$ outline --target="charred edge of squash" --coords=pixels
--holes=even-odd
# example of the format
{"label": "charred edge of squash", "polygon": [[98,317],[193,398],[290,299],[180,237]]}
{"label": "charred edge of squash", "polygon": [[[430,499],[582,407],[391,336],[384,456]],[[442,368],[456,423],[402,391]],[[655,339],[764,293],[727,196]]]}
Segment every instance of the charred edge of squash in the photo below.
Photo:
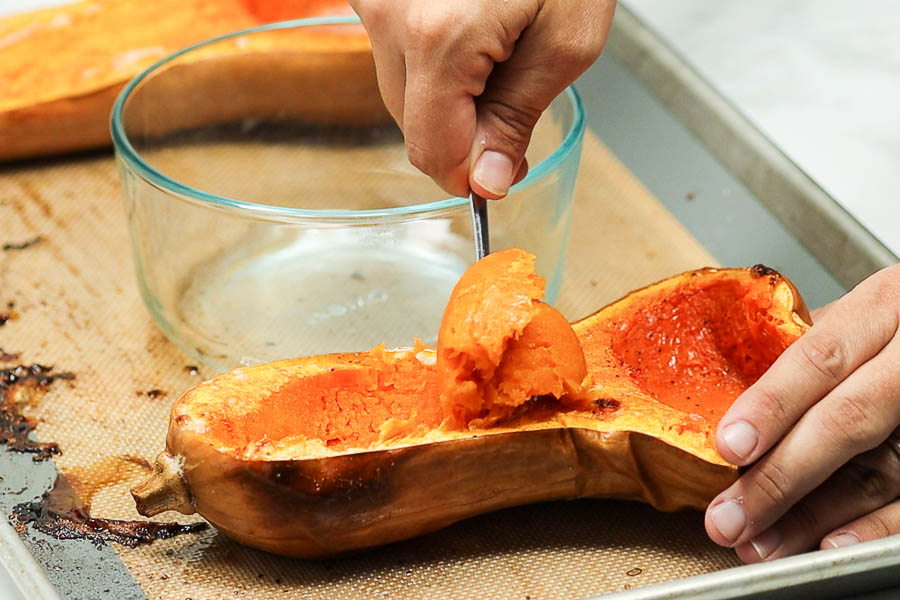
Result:
{"label": "charred edge of squash", "polygon": [[774,288],[783,283],[789,287],[793,303],[791,308],[793,315],[794,324],[804,328],[809,328],[812,324],[812,319],[808,308],[801,294],[791,280],[776,270],[760,263],[749,268],[750,274],[754,277],[768,277],[770,282],[770,286]]}

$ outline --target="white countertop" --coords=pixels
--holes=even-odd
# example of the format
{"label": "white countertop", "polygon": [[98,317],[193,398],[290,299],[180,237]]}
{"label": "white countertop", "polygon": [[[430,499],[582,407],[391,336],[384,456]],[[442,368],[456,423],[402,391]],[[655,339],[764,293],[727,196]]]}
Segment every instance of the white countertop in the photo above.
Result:
{"label": "white countertop", "polygon": [[853,4],[840,0],[757,0],[748,3],[737,0],[621,0],[657,32],[792,159],[896,254],[900,254],[900,37],[896,34],[900,19],[900,3],[883,0],[862,0]]}

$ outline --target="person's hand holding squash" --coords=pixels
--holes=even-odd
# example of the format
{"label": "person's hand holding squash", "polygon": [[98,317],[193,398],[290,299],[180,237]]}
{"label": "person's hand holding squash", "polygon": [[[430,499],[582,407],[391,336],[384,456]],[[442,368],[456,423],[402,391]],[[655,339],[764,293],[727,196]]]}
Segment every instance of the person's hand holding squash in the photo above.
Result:
{"label": "person's hand holding squash", "polygon": [[832,548],[900,533],[900,439],[897,435],[900,413],[900,264],[876,273],[840,299],[813,314],[814,326],[787,350],[760,379],[735,401],[718,426],[717,447],[725,459],[750,469],[711,503],[706,515],[707,532],[716,543],[733,547],[744,562],[760,562],[819,548]]}
{"label": "person's hand holding squash", "polygon": [[535,123],[548,104],[596,60],[605,43],[615,6],[615,0],[578,1],[564,0],[470,0],[454,2],[418,0],[349,0],[371,37],[381,94],[389,111],[402,129],[410,161],[450,193],[464,197],[471,188],[486,198],[504,197],[512,184],[525,176],[528,168],[524,157]]}

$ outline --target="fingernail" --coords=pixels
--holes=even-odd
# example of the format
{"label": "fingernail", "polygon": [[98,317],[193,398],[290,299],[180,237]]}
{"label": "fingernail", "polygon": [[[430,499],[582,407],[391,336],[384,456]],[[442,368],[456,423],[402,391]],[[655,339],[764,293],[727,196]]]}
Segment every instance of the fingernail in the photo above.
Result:
{"label": "fingernail", "polygon": [[778,530],[770,528],[761,534],[750,540],[750,543],[756,552],[760,559],[765,559],[771,555],[778,547],[781,543],[782,537]]}
{"label": "fingernail", "polygon": [[727,500],[709,509],[709,516],[713,524],[719,532],[729,543],[733,543],[741,534],[746,526],[747,521],[745,513],[741,506],[735,500]]}
{"label": "fingernail", "polygon": [[830,537],[826,539],[826,543],[830,544],[832,548],[837,548],[859,543],[860,539],[855,534],[847,532],[848,533],[841,533]]}
{"label": "fingernail", "polygon": [[745,459],[749,457],[758,444],[758,434],[754,427],[743,421],[737,421],[726,426],[722,432],[722,439],[726,446],[736,455],[740,458]]}
{"label": "fingernail", "polygon": [[512,170],[514,166],[510,158],[499,152],[487,150],[482,152],[477,161],[472,176],[475,182],[491,193],[502,196],[508,192],[515,174]]}

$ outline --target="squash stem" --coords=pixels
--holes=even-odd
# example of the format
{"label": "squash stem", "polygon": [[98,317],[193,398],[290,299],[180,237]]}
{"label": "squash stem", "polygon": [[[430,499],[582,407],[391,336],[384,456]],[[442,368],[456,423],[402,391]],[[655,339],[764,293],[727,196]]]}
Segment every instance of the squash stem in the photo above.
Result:
{"label": "squash stem", "polygon": [[181,476],[182,461],[163,451],[156,459],[154,466],[154,473],[150,478],[134,487],[131,492],[136,504],[137,510],[143,516],[151,517],[166,511],[173,510],[186,514],[193,514],[195,510],[192,497]]}

